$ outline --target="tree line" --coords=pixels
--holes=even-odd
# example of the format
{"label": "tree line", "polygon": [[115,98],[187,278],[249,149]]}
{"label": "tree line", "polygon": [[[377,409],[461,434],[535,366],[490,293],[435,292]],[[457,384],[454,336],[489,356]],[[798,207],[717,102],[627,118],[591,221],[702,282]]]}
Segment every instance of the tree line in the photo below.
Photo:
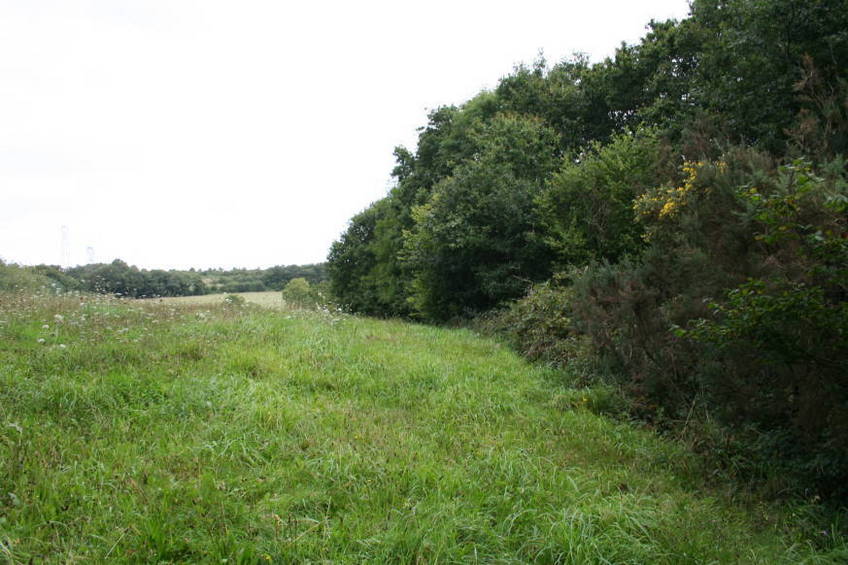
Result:
{"label": "tree line", "polygon": [[316,264],[296,265],[280,265],[264,269],[233,269],[229,270],[217,269],[197,271],[206,281],[210,292],[218,293],[227,292],[273,291],[282,290],[290,280],[302,278],[315,286],[328,280],[325,262]]}
{"label": "tree line", "polygon": [[544,60],[520,67],[462,105],[441,107],[431,112],[414,151],[397,147],[393,189],[354,217],[329,252],[327,268],[334,297],[349,310],[373,315],[410,317],[438,323],[475,319],[480,326],[500,331],[528,356],[568,367],[586,382],[615,382],[627,397],[631,413],[662,428],[688,431],[705,451],[733,453],[749,476],[779,477],[836,499],[848,497],[848,225],[848,181],[844,156],[848,143],[848,15],[844,2],[828,0],[694,0],[686,20],[649,23],[645,37],[596,65],[579,56],[549,66]]}
{"label": "tree line", "polygon": [[83,291],[117,295],[135,298],[164,297],[258,291],[281,291],[290,280],[303,279],[314,285],[325,283],[327,279],[325,264],[275,266],[267,269],[149,270],[130,265],[119,259],[109,262],[65,268],[51,265],[23,266],[0,264],[0,289],[26,288],[31,289],[47,286],[59,291]]}

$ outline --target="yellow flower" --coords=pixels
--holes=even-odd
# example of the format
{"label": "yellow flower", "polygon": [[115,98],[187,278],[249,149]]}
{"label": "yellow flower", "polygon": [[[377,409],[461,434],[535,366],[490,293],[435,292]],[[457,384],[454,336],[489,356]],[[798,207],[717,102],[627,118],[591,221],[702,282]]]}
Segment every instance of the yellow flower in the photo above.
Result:
{"label": "yellow flower", "polygon": [[663,206],[659,213],[659,217],[664,217],[672,214],[676,206],[675,202],[669,199]]}

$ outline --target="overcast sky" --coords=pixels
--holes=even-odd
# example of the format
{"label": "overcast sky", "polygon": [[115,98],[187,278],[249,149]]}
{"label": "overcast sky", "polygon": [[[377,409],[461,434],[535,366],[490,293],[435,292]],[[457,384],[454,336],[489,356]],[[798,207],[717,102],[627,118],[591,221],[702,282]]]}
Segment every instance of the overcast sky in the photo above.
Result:
{"label": "overcast sky", "polygon": [[70,264],[87,263],[90,246],[98,263],[119,257],[145,268],[259,267],[324,261],[330,244],[345,228],[349,218],[388,191],[395,145],[413,147],[430,108],[463,102],[482,89],[491,88],[519,62],[531,63],[541,49],[550,63],[583,51],[596,61],[612,54],[621,41],[637,42],[650,19],[685,18],[689,8],[686,0],[503,1],[333,1],[288,2],[275,0],[0,0],[0,259],[28,264],[62,262],[62,226],[66,226]]}

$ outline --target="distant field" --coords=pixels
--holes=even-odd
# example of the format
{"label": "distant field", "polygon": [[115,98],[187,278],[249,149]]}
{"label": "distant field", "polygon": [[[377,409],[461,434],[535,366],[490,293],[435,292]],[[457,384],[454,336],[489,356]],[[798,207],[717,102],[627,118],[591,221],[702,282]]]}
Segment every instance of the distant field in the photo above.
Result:
{"label": "distant field", "polygon": [[[278,291],[269,291],[265,292],[250,292],[232,293],[244,297],[248,302],[265,307],[277,309],[285,309],[286,307],[282,299],[282,293]],[[159,301],[167,303],[182,304],[205,305],[219,305],[223,303],[224,297],[228,295],[222,293],[197,296],[171,297],[159,299],[151,299],[151,301]]]}
{"label": "distant field", "polygon": [[[805,505],[783,506],[726,494],[706,480],[697,458],[680,446],[603,414],[615,406],[603,389],[574,389],[563,373],[530,365],[497,343],[465,331],[321,313],[217,306],[217,297],[152,301],[0,295],[0,563],[566,563],[571,564],[846,563],[848,547],[836,529],[817,527]],[[250,293],[273,305],[277,293]]]}

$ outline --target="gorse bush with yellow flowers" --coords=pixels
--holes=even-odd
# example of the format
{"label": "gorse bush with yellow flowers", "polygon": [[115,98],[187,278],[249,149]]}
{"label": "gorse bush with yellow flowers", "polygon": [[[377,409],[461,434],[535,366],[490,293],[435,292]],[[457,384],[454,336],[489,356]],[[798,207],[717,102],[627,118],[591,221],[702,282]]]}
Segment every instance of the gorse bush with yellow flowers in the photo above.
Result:
{"label": "gorse bush with yellow flowers", "polygon": [[636,199],[634,208],[650,246],[637,258],[589,266],[572,287],[574,326],[590,337],[594,351],[611,367],[632,399],[635,413],[665,425],[689,420],[695,407],[737,434],[744,433],[757,448],[757,465],[768,460],[773,472],[796,478],[832,494],[844,495],[848,466],[848,390],[843,380],[848,371],[848,245],[846,215],[848,191],[842,162],[816,166],[802,160],[776,167],[761,153],[739,149],[718,160],[684,164],[684,182],[679,186],[655,188]]}
{"label": "gorse bush with yellow flowers", "polygon": [[767,431],[770,456],[792,460],[794,471],[817,480],[830,491],[846,492],[845,470],[848,466],[848,394],[845,378],[848,373],[848,194],[843,163],[834,162],[818,171],[808,162],[797,161],[779,168],[768,183],[741,187],[737,195],[747,208],[741,219],[755,226],[754,247],[763,260],[764,272],[745,281],[711,304],[711,315],[698,320],[680,334],[704,344],[711,362],[702,373],[717,407],[723,408],[725,420],[754,422]]}
{"label": "gorse bush with yellow flowers", "polygon": [[[685,161],[663,181],[655,168],[656,185],[630,197],[631,233],[641,233],[641,246],[632,245],[627,253],[600,253],[594,262],[566,264],[553,280],[533,287],[524,299],[482,318],[481,328],[500,333],[525,356],[567,368],[581,382],[615,382],[628,399],[630,413],[667,430],[683,430],[696,447],[716,457],[716,463],[740,479],[755,479],[775,492],[798,486],[839,498],[848,495],[848,388],[843,381],[848,371],[848,194],[844,161],[837,159],[815,164],[803,159],[780,163],[764,152],[743,147],[727,149],[711,158]],[[621,151],[632,149],[620,140],[602,150],[607,174]],[[591,205],[583,215],[567,221],[591,231]],[[562,191],[562,179],[547,192]],[[584,161],[590,169],[599,165],[589,158]]]}

